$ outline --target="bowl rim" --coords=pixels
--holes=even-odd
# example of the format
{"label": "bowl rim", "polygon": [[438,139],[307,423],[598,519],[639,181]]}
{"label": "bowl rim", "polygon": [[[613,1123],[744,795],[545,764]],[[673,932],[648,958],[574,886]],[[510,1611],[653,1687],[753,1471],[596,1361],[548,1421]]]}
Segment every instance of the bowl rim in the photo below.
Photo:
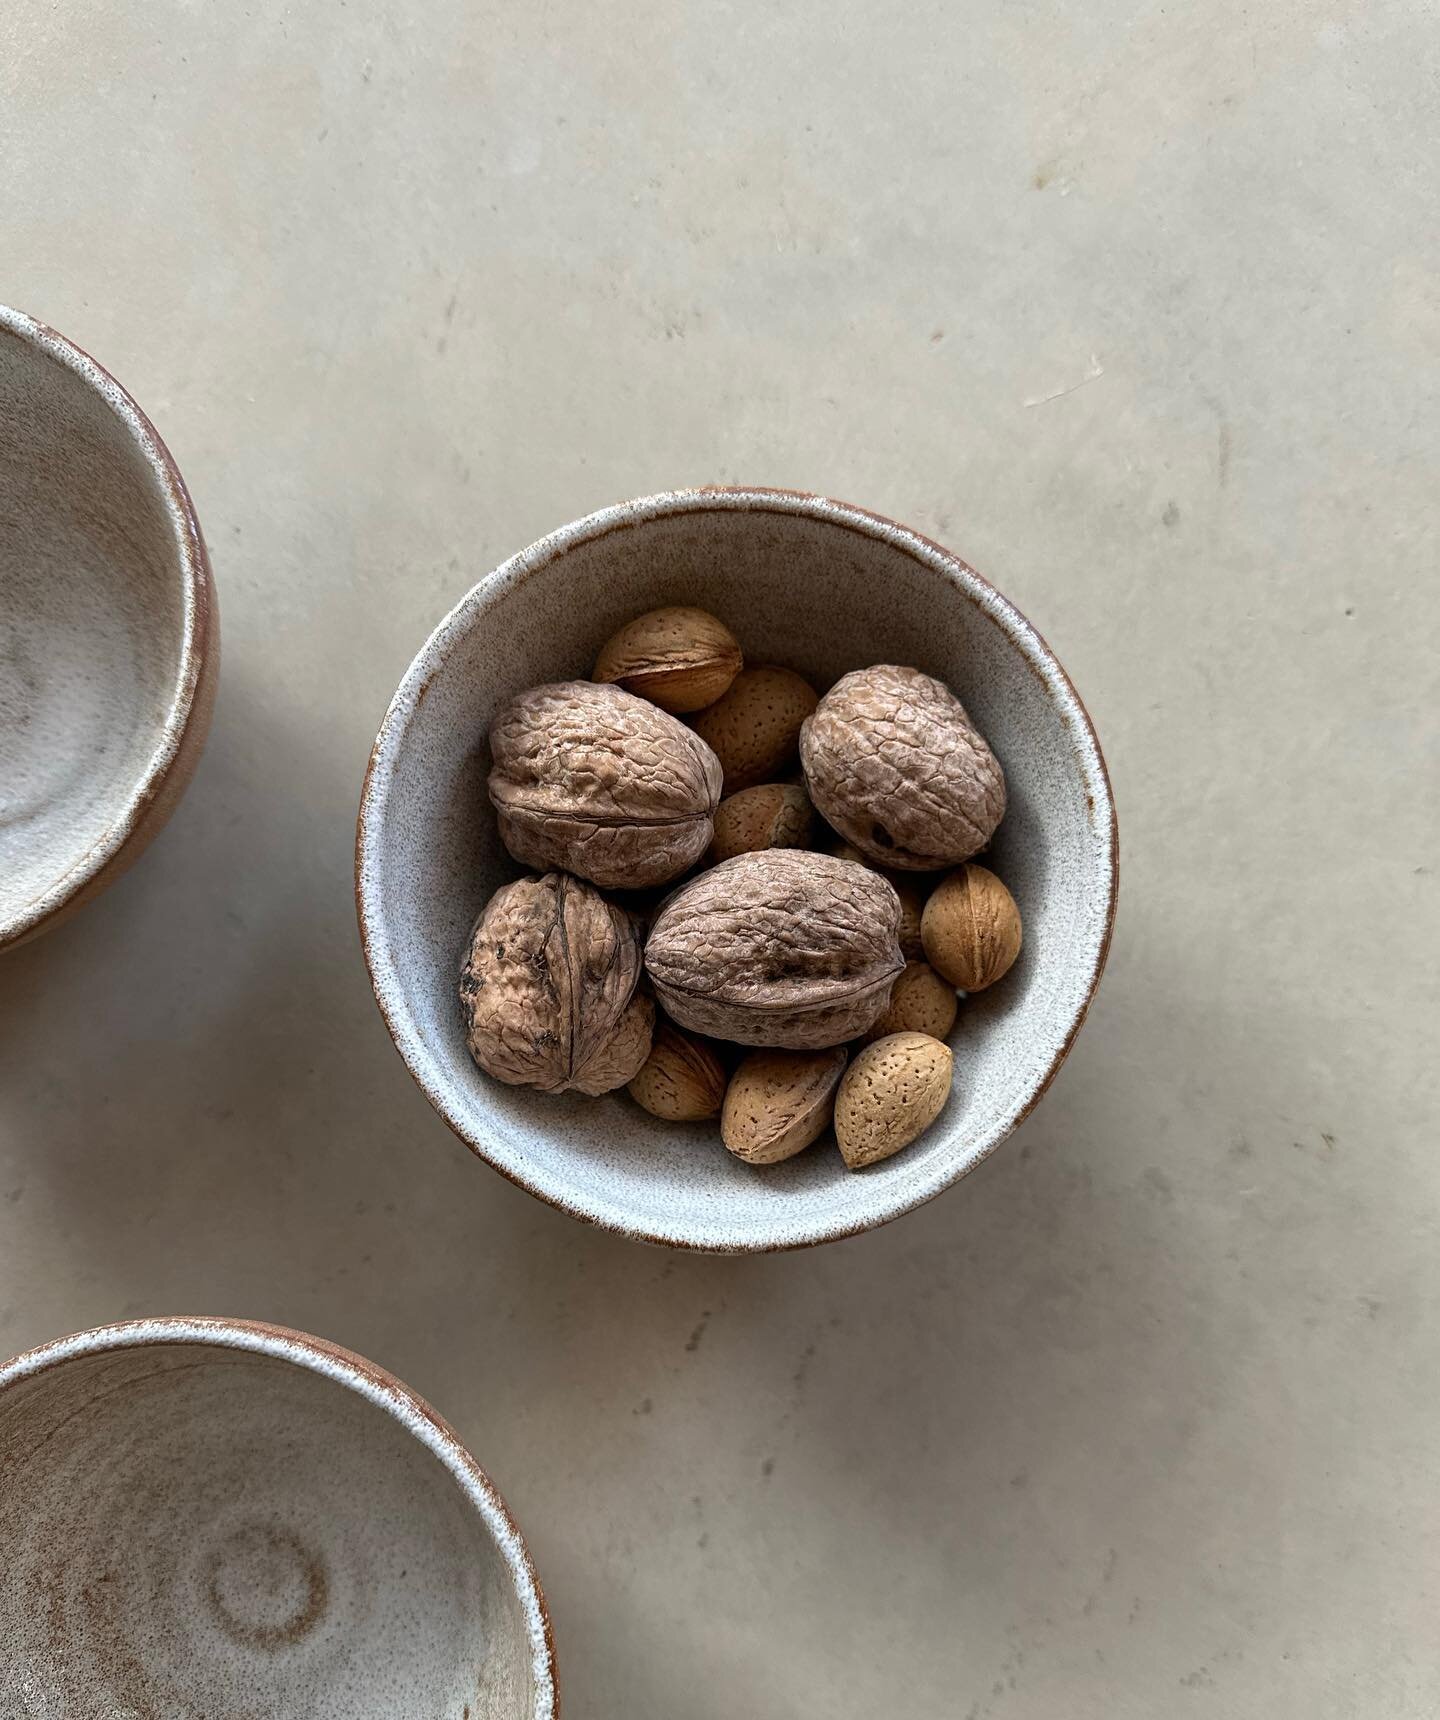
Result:
{"label": "bowl rim", "polygon": [[204,693],[218,654],[212,574],[207,551],[189,491],[171,453],[144,411],[114,376],[74,342],[27,313],[0,304],[0,326],[43,356],[71,371],[100,396],[118,418],[153,475],[169,518],[182,584],[181,652],[178,673],[155,732],[158,738],[145,767],[102,836],[82,856],[20,910],[0,919],[0,950],[29,939],[67,909],[122,857],[122,852],[143,830],[153,805],[177,763],[193,716],[209,719]]}
{"label": "bowl rim", "polygon": [[[1070,677],[1044,638],[1018,608],[960,556],[932,539],[877,512],[815,493],[774,487],[715,485],[673,490],[606,506],[551,532],[504,561],[469,588],[443,617],[414,656],[385,712],[364,773],[356,830],[355,895],[361,945],[374,995],[391,1040],[414,1079],[444,1122],[470,1150],[513,1183],[570,1217],[645,1243],[703,1253],[757,1254],[807,1248],[865,1233],[924,1205],[973,1171],[1028,1117],[1053,1081],[1082,1028],[1109,956],[1120,886],[1118,820],[1109,773],[1093,722]],[[1055,1056],[1006,1119],[996,1126],[971,1158],[938,1174],[929,1186],[908,1190],[859,1219],[815,1224],[799,1235],[724,1240],[644,1228],[586,1209],[537,1184],[518,1159],[503,1161],[489,1140],[468,1129],[441,1081],[430,1076],[423,1041],[400,1003],[404,987],[389,954],[375,881],[383,803],[401,737],[454,644],[496,598],[582,544],[665,517],[710,510],[780,512],[834,524],[900,549],[934,571],[945,573],[999,624],[1036,670],[1052,698],[1059,692],[1063,716],[1088,760],[1087,795],[1108,857],[1103,928],[1085,988]]]}
{"label": "bowl rim", "polygon": [[313,1371],[358,1394],[399,1423],[440,1461],[480,1517],[503,1558],[520,1603],[530,1644],[535,1697],[530,1720],[556,1720],[559,1702],[551,1617],[527,1544],[511,1512],[493,1482],[445,1420],[426,1401],[385,1368],[336,1343],[299,1330],[267,1322],[204,1316],[163,1316],[116,1322],[63,1336],[19,1354],[0,1365],[0,1399],[14,1385],[56,1369],[80,1357],[160,1345],[221,1347],[267,1356]]}

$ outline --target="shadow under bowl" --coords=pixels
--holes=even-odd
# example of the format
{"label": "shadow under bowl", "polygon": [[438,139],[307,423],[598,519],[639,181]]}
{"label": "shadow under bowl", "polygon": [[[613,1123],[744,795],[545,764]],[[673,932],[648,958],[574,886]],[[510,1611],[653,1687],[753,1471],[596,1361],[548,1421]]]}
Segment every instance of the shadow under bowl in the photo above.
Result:
{"label": "shadow under bowl", "polygon": [[27,315],[0,307],[0,949],[27,940],[94,896],[135,860],[168,818],[193,773],[208,729],[218,669],[218,625],[208,559],[187,491],[173,461],[143,412],[111,376],[73,344]]}
{"label": "shadow under bowl", "polygon": [[300,1333],[242,1322],[169,1319],[124,1323],[60,1340],[0,1366],[0,1713],[48,1720],[111,1720],[127,1715],[222,1720],[387,1720],[419,1713],[441,1720],[551,1720],[556,1711],[553,1658],[543,1600],[521,1536],[494,1487],[442,1420],[395,1378],[351,1353]]}
{"label": "shadow under bowl", "polygon": [[[360,931],[378,1002],[401,1055],[441,1116],[478,1154],[526,1189],[575,1216],[645,1240],[720,1253],[805,1246],[858,1233],[919,1206],[976,1167],[1033,1107],[1069,1050],[1097,985],[1108,947],[1118,882],[1115,810],[1099,744],[1081,701],[1053,653],[1019,612],[958,557],[910,530],[858,508],[812,496],[750,488],[675,492],[606,509],[542,539],[477,584],[446,617],[413,661],[382,723],[364,786],[356,845]],[[520,871],[502,846],[486,793],[488,724],[501,704],[531,685],[588,675],[601,643],[636,613],[671,603],[711,609],[739,635],[748,662],[790,665],[823,690],[847,670],[881,661],[917,666],[954,688],[1005,767],[1010,803],[987,860],[1015,894],[1026,928],[1023,954],[1002,985],[963,1002],[954,1036],[955,1085],[943,1114],[915,1145],[862,1173],[850,1172],[826,1144],[772,1168],[751,1168],[723,1150],[715,1124],[669,1125],[643,1112],[622,1092],[598,1100],[504,1086],[477,1069],[466,1048],[456,979],[471,923],[492,892]]]}

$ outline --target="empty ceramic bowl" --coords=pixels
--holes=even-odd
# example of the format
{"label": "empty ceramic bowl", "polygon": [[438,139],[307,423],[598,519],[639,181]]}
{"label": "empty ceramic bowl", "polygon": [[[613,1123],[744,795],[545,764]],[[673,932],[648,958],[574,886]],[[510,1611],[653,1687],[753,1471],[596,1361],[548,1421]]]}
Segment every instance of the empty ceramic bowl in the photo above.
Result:
{"label": "empty ceramic bowl", "polygon": [[204,546],[184,482],[152,425],[120,385],[80,349],[28,316],[0,306],[0,948],[21,942],[97,893],[135,859],[166,820],[192,775],[208,728],[218,661],[218,637],[212,584]]}
{"label": "empty ceramic bowl", "polygon": [[543,1599],[520,1534],[491,1483],[441,1419],[396,1379],[358,1356],[294,1331],[236,1322],[165,1318],[113,1326],[56,1341],[0,1368],[0,1715],[31,1720],[262,1720],[546,1720],[556,1713],[553,1659]]}
{"label": "empty ceramic bowl", "polygon": [[[1117,890],[1117,838],[1111,793],[1095,732],[1069,679],[1030,623],[958,557],[909,530],[854,507],[794,493],[723,489],[673,493],[606,509],[550,535],[485,578],[447,616],[413,661],[384,719],[363,790],[356,852],[360,927],[377,999],[400,1052],[438,1112],[475,1151],[522,1186],[574,1215],[647,1240],[717,1251],[760,1250],[814,1243],[859,1232],[918,1206],[977,1166],[1033,1107],[1069,1049],[1097,984],[1107,949]],[[859,1174],[846,1169],[832,1143],[761,1170],[725,1152],[714,1124],[667,1124],[640,1110],[623,1091],[598,1100],[505,1086],[481,1073],[467,1052],[456,980],[468,930],[491,891],[520,871],[502,847],[486,793],[488,727],[495,709],[522,688],[589,673],[600,644],[631,616],[667,603],[709,608],[739,635],[748,662],[789,664],[823,689],[849,669],[882,661],[916,666],[950,683],[996,751],[1008,776],[1009,808],[988,861],[1014,892],[1025,921],[1024,953],[1003,983],[963,1004],[954,1036],[955,1083],[944,1113],[914,1146]]]}

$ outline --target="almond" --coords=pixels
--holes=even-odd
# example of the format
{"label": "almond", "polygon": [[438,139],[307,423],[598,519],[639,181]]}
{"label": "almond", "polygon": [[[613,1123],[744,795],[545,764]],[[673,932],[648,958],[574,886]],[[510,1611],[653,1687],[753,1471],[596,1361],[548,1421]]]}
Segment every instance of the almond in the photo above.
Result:
{"label": "almond", "polygon": [[666,607],[649,611],[628,623],[607,641],[599,653],[591,679],[599,683],[614,683],[672,713],[690,713],[710,705],[726,692],[743,666],[739,642],[723,623],[704,610],[691,607]]}
{"label": "almond", "polygon": [[747,1055],[738,1066],[725,1095],[721,1126],[723,1144],[738,1157],[752,1164],[771,1164],[789,1158],[814,1142],[831,1121],[835,1091],[848,1060],[846,1051],[840,1047],[817,1051],[758,1050]]}
{"label": "almond", "polygon": [[834,1122],[840,1152],[849,1168],[855,1171],[890,1157],[917,1139],[942,1111],[951,1087],[953,1060],[949,1047],[926,1034],[907,1031],[880,1038],[860,1051],[846,1071],[836,1096]]}
{"label": "almond", "polygon": [[947,1039],[954,1026],[958,1004],[955,989],[926,962],[911,960],[897,979],[887,1008],[865,1036],[866,1042],[904,1031],[920,1032],[942,1041]]}
{"label": "almond", "polygon": [[785,668],[766,666],[740,671],[724,695],[694,718],[693,729],[719,755],[724,773],[723,793],[727,794],[777,778],[798,752],[801,725],[818,704],[817,693],[801,676]]}
{"label": "almond", "polygon": [[717,862],[741,853],[776,848],[807,848],[813,825],[813,812],[803,788],[776,783],[744,789],[722,800],[715,813],[712,855]]}

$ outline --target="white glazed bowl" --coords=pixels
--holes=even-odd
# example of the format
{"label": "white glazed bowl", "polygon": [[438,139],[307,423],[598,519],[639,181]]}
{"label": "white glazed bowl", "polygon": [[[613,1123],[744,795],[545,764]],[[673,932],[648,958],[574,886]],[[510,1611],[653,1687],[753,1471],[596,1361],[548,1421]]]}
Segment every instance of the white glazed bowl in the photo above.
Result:
{"label": "white glazed bowl", "polygon": [[208,729],[218,663],[218,629],[210,572],[201,534],[182,478],[152,425],[117,381],[73,344],[27,315],[0,307],[0,948],[26,940],[96,894],[133,862],[169,816],[193,773]]}
{"label": "white glazed bowl", "polygon": [[449,1428],[399,1381],[356,1355],[298,1332],[241,1322],[165,1318],[112,1326],[59,1340],[0,1368],[0,1715],[49,1720],[393,1720],[420,1713],[438,1720],[551,1720],[557,1711],[548,1615],[524,1544],[498,1493]]}
{"label": "white glazed bowl", "polygon": [[[480,1156],[533,1193],[576,1216],[649,1241],[721,1252],[797,1247],[851,1235],[919,1206],[975,1167],[1034,1106],[1072,1044],[1104,966],[1118,887],[1114,805],[1099,745],[1082,703],[1053,653],[1016,609],[955,555],[889,520],[824,498],[770,490],[708,489],[667,494],[606,509],[546,537],[479,582],[446,617],[412,663],[384,719],[363,789],[357,841],[357,897],[362,939],[379,1005],[403,1058],[441,1116]],[[501,846],[485,791],[487,726],[503,701],[530,685],[588,674],[600,645],[624,620],[663,603],[710,608],[738,633],[748,661],[795,667],[822,689],[847,670],[880,661],[916,665],[951,684],[1007,771],[1009,809],[990,852],[1024,915],[1025,951],[1004,983],[963,1003],[954,1037],[955,1081],[945,1112],[917,1144],[860,1174],[846,1170],[832,1143],[760,1170],[725,1152],[714,1125],[665,1125],[620,1093],[597,1100],[507,1087],[482,1074],[467,1053],[456,987],[462,945],[484,900],[519,870]]]}

